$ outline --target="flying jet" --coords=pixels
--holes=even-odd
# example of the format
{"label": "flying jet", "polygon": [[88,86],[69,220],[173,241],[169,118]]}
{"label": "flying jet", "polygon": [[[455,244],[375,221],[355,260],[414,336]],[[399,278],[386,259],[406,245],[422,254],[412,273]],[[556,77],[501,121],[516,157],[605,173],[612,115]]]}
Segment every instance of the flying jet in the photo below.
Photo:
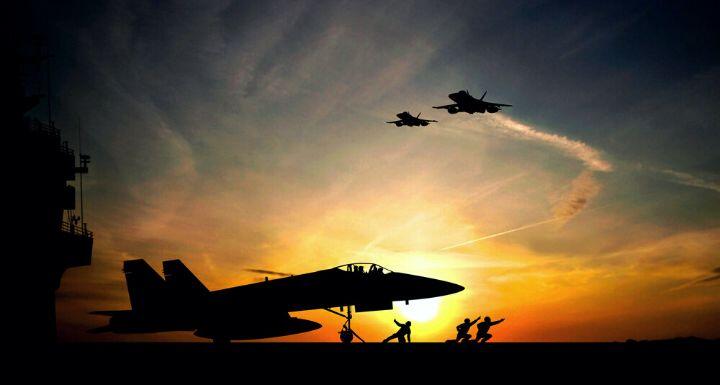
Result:
{"label": "flying jet", "polygon": [[412,116],[409,112],[405,111],[397,114],[396,116],[400,119],[396,121],[385,122],[395,124],[398,128],[404,125],[409,126],[427,126],[431,122],[437,122],[436,120],[432,120],[424,119],[419,118],[420,114],[419,112],[417,116]]}
{"label": "flying jet", "polygon": [[484,101],[487,91],[485,91],[480,99],[476,99],[466,90],[461,90],[461,91],[449,94],[448,97],[456,103],[440,106],[435,106],[432,108],[441,109],[446,109],[451,114],[455,114],[459,112],[465,112],[473,115],[475,112],[482,113],[488,112],[489,113],[495,113],[501,110],[501,107],[511,107],[511,105]]}
{"label": "flying jet", "polygon": [[108,325],[90,330],[91,333],[113,332],[118,333],[150,333],[176,331],[193,331],[196,336],[207,338],[219,343],[226,343],[232,340],[260,339],[308,332],[320,328],[320,323],[290,316],[290,312],[323,309],[346,319],[339,336],[343,342],[352,341],[352,336],[361,337],[351,329],[352,307],[356,313],[392,309],[394,301],[404,301],[448,295],[465,290],[460,285],[440,280],[391,271],[373,263],[353,263],[315,272],[270,280],[214,291],[210,291],[179,259],[163,261],[164,280],[144,259],[126,260],[123,266],[131,306],[131,310],[117,310],[97,311],[90,313],[110,317]]}

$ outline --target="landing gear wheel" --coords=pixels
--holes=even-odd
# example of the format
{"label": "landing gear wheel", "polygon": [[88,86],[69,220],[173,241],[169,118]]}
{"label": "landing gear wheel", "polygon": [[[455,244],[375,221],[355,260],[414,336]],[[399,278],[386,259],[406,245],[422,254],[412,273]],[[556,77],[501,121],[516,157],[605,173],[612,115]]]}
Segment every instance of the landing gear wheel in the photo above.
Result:
{"label": "landing gear wheel", "polygon": [[351,307],[347,305],[347,315],[328,308],[323,309],[332,313],[342,317],[346,319],[339,334],[340,340],[343,343],[351,343],[355,336],[364,343],[364,339],[359,336],[351,327],[351,322],[352,316]]}
{"label": "landing gear wheel", "polygon": [[354,337],[352,331],[348,330],[341,330],[343,331],[339,332],[340,336],[340,339],[342,343],[351,343]]}

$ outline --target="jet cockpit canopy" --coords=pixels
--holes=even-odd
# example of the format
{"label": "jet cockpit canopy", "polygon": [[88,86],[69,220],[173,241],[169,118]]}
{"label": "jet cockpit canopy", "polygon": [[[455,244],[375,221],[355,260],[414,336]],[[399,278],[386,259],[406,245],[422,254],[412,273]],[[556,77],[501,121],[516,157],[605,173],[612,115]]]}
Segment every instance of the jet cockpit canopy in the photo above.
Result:
{"label": "jet cockpit canopy", "polygon": [[374,263],[352,263],[335,267],[342,271],[356,273],[360,274],[381,275],[387,274],[392,272],[392,271]]}

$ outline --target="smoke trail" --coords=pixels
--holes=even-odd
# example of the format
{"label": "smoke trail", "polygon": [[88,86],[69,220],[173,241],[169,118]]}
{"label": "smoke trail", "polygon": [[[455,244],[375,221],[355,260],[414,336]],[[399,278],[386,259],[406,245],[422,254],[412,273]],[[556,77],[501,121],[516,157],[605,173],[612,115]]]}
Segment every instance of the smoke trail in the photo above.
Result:
{"label": "smoke trail", "polygon": [[714,283],[720,280],[720,267],[716,267],[718,268],[713,269],[709,276],[707,275],[682,284],[673,288],[667,291],[671,292],[679,290],[685,289],[696,286],[710,283]]}
{"label": "smoke trail", "polygon": [[593,177],[593,172],[589,170],[585,170],[577,177],[573,180],[570,189],[555,206],[553,210],[556,218],[560,218],[568,220],[582,211],[596,195],[600,192],[601,186],[599,182]]}
{"label": "smoke trail", "polygon": [[[399,232],[410,228],[415,224],[421,221],[428,220],[438,217],[444,213],[449,206],[443,208],[430,215],[421,214],[417,215],[406,222],[389,231],[385,231],[367,244],[365,246],[360,253],[364,253],[382,242],[389,237],[396,235]],[[469,195],[459,204],[463,207],[472,202],[490,195],[496,192],[506,185],[526,175],[527,173],[523,172],[500,180],[494,181],[486,185],[481,187],[475,192]]]}
{"label": "smoke trail", "polygon": [[609,172],[613,170],[613,165],[604,159],[598,150],[581,141],[576,140],[560,135],[543,132],[533,127],[519,122],[507,117],[497,115],[492,117],[495,128],[522,139],[531,140],[545,143],[554,147],[560,150],[566,154],[581,161],[591,170],[596,171]]}
{"label": "smoke trail", "polygon": [[293,275],[291,274],[281,272],[277,272],[268,270],[258,269],[244,269],[244,271],[263,274],[279,276],[285,277]]}
{"label": "smoke trail", "polygon": [[526,225],[513,229],[493,234],[470,240],[464,242],[449,246],[439,249],[439,251],[444,251],[452,249],[470,244],[504,235],[515,232],[539,226],[545,224],[561,220],[566,219],[565,217],[556,217],[554,218]]}
{"label": "smoke trail", "polygon": [[670,177],[670,182],[683,185],[700,188],[711,190],[716,192],[720,192],[720,183],[716,181],[709,181],[691,174],[677,171],[669,169],[662,169],[658,172]]}

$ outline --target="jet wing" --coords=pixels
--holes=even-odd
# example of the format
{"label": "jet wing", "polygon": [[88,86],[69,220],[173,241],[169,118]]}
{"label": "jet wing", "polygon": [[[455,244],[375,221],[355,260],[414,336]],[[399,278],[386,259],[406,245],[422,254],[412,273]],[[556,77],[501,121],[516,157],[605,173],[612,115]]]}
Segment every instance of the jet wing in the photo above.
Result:
{"label": "jet wing", "polygon": [[91,334],[95,334],[108,333],[113,332],[114,329],[109,325],[99,327],[95,328],[93,328],[86,331]]}
{"label": "jet wing", "polygon": [[113,316],[132,313],[132,310],[102,310],[100,311],[95,311],[89,312],[89,314],[94,315],[109,316]]}
{"label": "jet wing", "polygon": [[239,312],[235,309],[229,309],[225,307],[216,310],[203,319],[194,334],[200,337],[216,339],[246,340],[285,336],[295,334],[303,333],[318,329],[323,325],[313,321],[289,316],[288,312],[278,307],[274,307],[270,304],[261,305],[252,303],[247,305]]}
{"label": "jet wing", "polygon": [[494,106],[501,107],[509,107],[513,105],[499,103],[485,102],[487,103]]}
{"label": "jet wing", "polygon": [[449,104],[451,105],[437,106],[433,106],[433,108],[438,109],[446,109],[459,106],[457,105],[459,104]]}

